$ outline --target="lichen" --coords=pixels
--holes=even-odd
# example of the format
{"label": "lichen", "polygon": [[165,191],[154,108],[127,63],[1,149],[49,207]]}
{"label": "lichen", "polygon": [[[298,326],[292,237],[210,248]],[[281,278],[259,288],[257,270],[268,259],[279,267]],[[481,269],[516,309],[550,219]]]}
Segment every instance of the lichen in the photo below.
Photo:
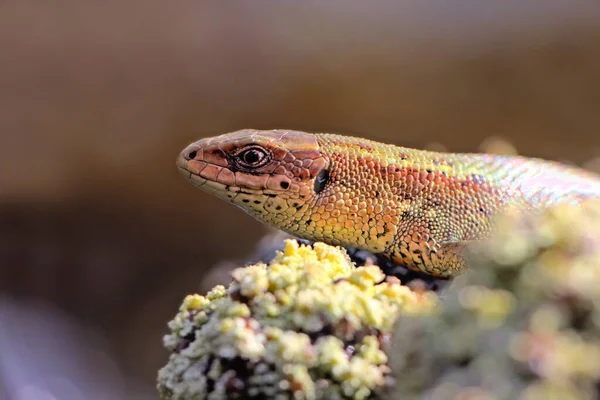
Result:
{"label": "lichen", "polygon": [[397,385],[388,398],[417,399],[447,399],[466,398],[489,399],[591,399],[600,397],[600,207],[596,201],[579,206],[565,205],[550,209],[538,215],[523,216],[515,213],[503,216],[497,223],[497,231],[490,240],[478,244],[472,251],[468,272],[456,279],[440,301],[439,315],[434,316],[400,316],[393,337],[393,345],[389,354]]}
{"label": "lichen", "polygon": [[388,277],[376,266],[355,267],[343,249],[318,243],[311,246],[299,245],[295,240],[287,240],[283,251],[278,253],[269,265],[262,263],[234,270],[230,287],[217,286],[205,296],[195,294],[185,297],[178,313],[168,325],[171,332],[164,337],[164,346],[172,352],[168,362],[158,373],[158,388],[162,399],[286,398],[301,399],[356,399],[377,398],[390,384],[388,361],[384,348],[391,330],[399,314],[426,314],[435,312],[436,298],[432,292],[416,292],[401,284],[397,278]]}

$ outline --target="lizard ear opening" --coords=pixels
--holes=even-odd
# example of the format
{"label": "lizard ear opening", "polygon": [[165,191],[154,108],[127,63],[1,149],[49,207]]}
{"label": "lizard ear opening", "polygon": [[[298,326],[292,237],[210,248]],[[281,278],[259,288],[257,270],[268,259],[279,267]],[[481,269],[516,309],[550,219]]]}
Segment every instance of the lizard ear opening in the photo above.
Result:
{"label": "lizard ear opening", "polygon": [[320,193],[325,187],[329,180],[329,170],[325,168],[318,173],[319,174],[315,177],[314,184],[314,190],[316,194]]}

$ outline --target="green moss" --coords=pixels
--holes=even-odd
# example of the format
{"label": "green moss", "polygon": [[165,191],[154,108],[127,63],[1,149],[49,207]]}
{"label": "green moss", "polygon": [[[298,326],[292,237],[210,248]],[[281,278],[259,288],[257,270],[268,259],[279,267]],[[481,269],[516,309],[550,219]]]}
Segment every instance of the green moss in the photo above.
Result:
{"label": "green moss", "polygon": [[468,272],[457,278],[440,303],[440,314],[435,317],[423,316],[400,316],[394,335],[391,362],[397,386],[389,398],[416,399],[443,399],[466,398],[489,399],[591,399],[600,397],[600,204],[590,203],[582,206],[560,206],[535,216],[508,215],[500,219],[496,236],[474,248]]}
{"label": "green moss", "polygon": [[185,298],[179,312],[169,324],[170,333],[164,337],[164,346],[172,352],[168,364],[159,371],[158,386],[162,399],[288,398],[303,399],[376,398],[390,383],[387,357],[382,348],[399,314],[429,313],[434,309],[435,297],[431,292],[415,293],[394,278],[387,278],[377,266],[355,267],[342,249],[318,243],[313,246],[299,246],[296,241],[287,240],[283,252],[279,252],[269,265],[259,264],[234,270],[230,287],[217,286],[205,296],[190,295]]}

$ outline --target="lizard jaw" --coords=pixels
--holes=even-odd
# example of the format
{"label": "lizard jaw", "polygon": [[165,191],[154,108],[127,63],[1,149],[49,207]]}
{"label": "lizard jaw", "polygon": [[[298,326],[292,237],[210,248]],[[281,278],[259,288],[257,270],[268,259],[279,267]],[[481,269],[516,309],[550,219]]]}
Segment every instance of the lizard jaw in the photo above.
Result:
{"label": "lizard jaw", "polygon": [[[192,185],[223,200],[234,203],[238,194],[261,196],[264,194],[262,190],[256,189],[244,188],[219,182],[202,175],[202,171],[207,167],[213,167],[222,168],[213,164],[194,160],[187,160],[182,154],[178,158],[176,163],[179,171]],[[190,165],[190,161],[194,164]]]}

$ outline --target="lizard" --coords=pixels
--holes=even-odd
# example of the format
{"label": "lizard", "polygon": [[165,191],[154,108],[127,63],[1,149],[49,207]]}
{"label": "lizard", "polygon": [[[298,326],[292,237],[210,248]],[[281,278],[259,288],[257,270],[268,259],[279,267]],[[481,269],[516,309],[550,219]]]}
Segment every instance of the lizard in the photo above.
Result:
{"label": "lizard", "polygon": [[386,144],[358,137],[280,129],[272,130],[243,129],[235,132],[199,140],[186,147],[177,158],[178,170],[194,185],[239,207],[257,219],[300,238],[336,245],[361,249],[385,256],[396,264],[440,278],[450,278],[462,272],[466,266],[466,249],[473,242],[485,239],[493,232],[495,217],[510,208],[524,213],[533,212],[561,203],[577,204],[586,198],[600,198],[600,178],[592,173],[556,162],[519,156],[470,153],[449,153],[421,150]]}

